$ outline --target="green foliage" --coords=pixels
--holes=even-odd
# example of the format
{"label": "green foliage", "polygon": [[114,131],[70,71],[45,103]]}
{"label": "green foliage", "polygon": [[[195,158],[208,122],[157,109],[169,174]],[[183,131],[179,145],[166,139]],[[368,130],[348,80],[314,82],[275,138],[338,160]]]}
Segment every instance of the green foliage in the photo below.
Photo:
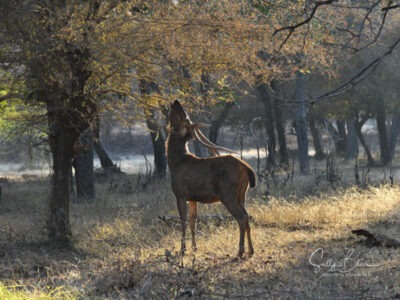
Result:
{"label": "green foliage", "polygon": [[42,139],[46,137],[45,108],[41,105],[34,105],[36,106],[29,105],[20,99],[13,99],[0,102],[0,136],[4,142],[4,140],[9,140],[18,139],[22,136],[28,136],[35,139]]}

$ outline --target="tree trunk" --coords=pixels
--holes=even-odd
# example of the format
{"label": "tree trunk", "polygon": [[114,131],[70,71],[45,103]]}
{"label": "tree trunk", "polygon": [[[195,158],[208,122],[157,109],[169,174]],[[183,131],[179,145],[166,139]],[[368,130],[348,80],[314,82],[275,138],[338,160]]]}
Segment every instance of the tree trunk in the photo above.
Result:
{"label": "tree trunk", "polygon": [[147,118],[146,123],[150,131],[151,141],[152,141],[154,156],[154,167],[155,165],[154,173],[155,178],[166,178],[166,172],[167,164],[165,150],[165,139],[162,131],[159,124],[156,122],[154,113],[152,113],[150,117]]}
{"label": "tree trunk", "polygon": [[390,155],[388,137],[386,125],[386,117],[385,104],[383,100],[381,101],[377,101],[376,104],[376,116],[377,128],[379,137],[380,153],[380,157],[381,163],[385,166],[389,164],[391,160],[391,156]]}
{"label": "tree trunk", "polygon": [[81,135],[75,145],[75,156],[73,160],[73,165],[75,172],[75,177],[77,197],[77,201],[80,202],[93,200],[95,197],[94,174],[93,157],[93,134],[91,129],[89,128]]}
{"label": "tree trunk", "polygon": [[392,123],[390,128],[389,137],[389,151],[392,159],[393,159],[395,152],[396,145],[398,137],[400,133],[400,112],[397,111],[393,114],[392,119]]}
{"label": "tree trunk", "polygon": [[[275,114],[275,122],[278,140],[279,145],[280,163],[281,166],[289,166],[289,159],[286,140],[285,129],[282,113],[282,109],[281,104],[278,99],[273,99],[273,106]],[[270,83],[273,87],[274,82]]]}
{"label": "tree trunk", "polygon": [[53,169],[54,173],[52,177],[50,202],[49,206],[50,210],[49,218],[47,222],[49,233],[49,238],[53,240],[65,242],[69,240],[71,236],[71,228],[69,216],[70,175],[71,163],[73,155],[73,147],[78,135],[73,129],[62,127],[62,121],[58,121],[56,116],[53,114],[49,114],[49,130],[50,128],[49,139],[50,147],[53,158]]}
{"label": "tree trunk", "polygon": [[[149,109],[147,118],[146,123],[150,131],[150,135],[153,147],[154,159],[154,165],[155,169],[154,172],[154,176],[158,178],[164,178],[166,175],[166,170],[167,164],[165,150],[165,138],[159,124],[156,119],[156,115],[154,109]],[[149,95],[154,92],[159,92],[159,86],[154,82],[149,82],[145,79],[141,79],[139,83],[140,89],[142,95]]]}
{"label": "tree trunk", "polygon": [[348,118],[344,121],[346,122],[347,131],[347,135],[346,137],[347,139],[345,151],[345,159],[348,160],[354,159],[357,157],[358,153],[358,142],[354,119],[352,118]]}
{"label": "tree trunk", "polygon": [[305,87],[304,76],[301,72],[297,72],[296,87],[296,99],[298,102],[296,108],[295,124],[297,141],[298,149],[298,154],[300,169],[301,174],[308,174],[310,169],[309,162],[308,150],[307,119],[307,112],[305,100]]}
{"label": "tree trunk", "polygon": [[316,121],[314,117],[311,113],[309,122],[310,126],[310,130],[312,135],[314,145],[315,153],[315,159],[320,160],[324,159],[326,157],[325,156],[322,145],[321,136],[321,135],[316,125]]}
{"label": "tree trunk", "polygon": [[100,140],[100,127],[101,119],[100,114],[96,119],[95,124],[93,130],[93,142],[95,151],[99,158],[101,165],[101,167],[105,170],[111,170],[115,171],[117,170],[116,166],[112,161],[108,154],[103,147]]}
{"label": "tree trunk", "polygon": [[348,141],[348,137],[346,131],[346,124],[345,120],[337,120],[336,122],[338,130],[338,138],[336,144],[336,153],[340,155],[345,155],[346,153]]}
{"label": "tree trunk", "polygon": [[273,106],[272,105],[271,97],[268,93],[266,84],[263,83],[256,86],[260,96],[260,100],[261,100],[264,106],[264,110],[265,126],[267,134],[267,148],[268,152],[267,159],[267,168],[275,167],[276,163],[275,157],[276,149],[276,142],[274,128]]}
{"label": "tree trunk", "polygon": [[362,126],[364,125],[365,121],[360,121],[356,120],[355,123],[355,125],[356,133],[360,142],[364,149],[367,156],[368,162],[368,163],[370,166],[374,166],[376,165],[369,147],[362,132]]}
{"label": "tree trunk", "polygon": [[220,113],[215,120],[212,121],[211,126],[209,130],[209,140],[214,143],[216,143],[219,131],[227,117],[229,113],[229,112],[234,105],[234,103],[232,102],[227,102],[224,107]]}

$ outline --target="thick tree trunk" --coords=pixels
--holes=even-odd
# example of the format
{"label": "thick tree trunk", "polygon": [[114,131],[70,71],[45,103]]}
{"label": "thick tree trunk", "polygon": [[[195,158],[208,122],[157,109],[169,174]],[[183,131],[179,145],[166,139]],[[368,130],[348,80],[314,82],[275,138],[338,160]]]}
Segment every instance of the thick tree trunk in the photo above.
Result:
{"label": "thick tree trunk", "polygon": [[390,128],[389,137],[389,150],[391,158],[393,159],[395,152],[396,145],[398,137],[400,134],[400,111],[399,113],[398,111],[394,113],[392,117],[392,123]]}
{"label": "thick tree trunk", "polygon": [[345,159],[348,160],[354,159],[357,157],[358,153],[358,140],[354,120],[353,118],[347,118],[345,122],[346,122],[347,132],[347,139],[345,151]]}
{"label": "thick tree trunk", "polygon": [[95,197],[94,174],[93,155],[93,135],[91,129],[87,129],[79,138],[75,145],[75,156],[73,160],[73,165],[75,172],[75,177],[77,197],[77,201],[80,202],[93,200]]}
{"label": "thick tree trunk", "polygon": [[216,144],[219,131],[227,117],[229,113],[229,112],[234,105],[234,103],[232,102],[227,102],[224,107],[220,113],[215,120],[212,121],[211,126],[209,130],[209,140],[214,143]]}
{"label": "thick tree trunk", "polygon": [[296,109],[295,124],[297,140],[298,150],[298,154],[300,169],[301,174],[308,174],[310,169],[309,162],[308,150],[307,119],[307,110],[305,102],[305,87],[304,76],[301,72],[297,72],[296,87],[296,99],[298,102]]}
{"label": "thick tree trunk", "polygon": [[267,167],[270,168],[276,166],[275,152],[276,154],[276,142],[274,128],[274,124],[273,107],[271,97],[268,93],[266,84],[258,84],[257,89],[260,95],[260,99],[264,106],[264,114],[265,126],[267,134],[267,148],[268,152],[267,157]]}
{"label": "thick tree trunk", "polygon": [[326,157],[325,156],[322,145],[321,136],[321,135],[316,125],[316,121],[312,114],[311,114],[309,122],[310,126],[310,130],[312,135],[314,145],[315,153],[315,159],[320,160],[324,159]]}
{"label": "thick tree trunk", "polygon": [[361,144],[362,145],[367,156],[368,164],[371,166],[375,166],[376,164],[373,158],[372,154],[368,145],[363,134],[362,133],[362,126],[363,126],[365,122],[364,121],[360,121],[362,122],[356,120],[355,123],[355,127],[358,138]]}
{"label": "thick tree trunk", "polygon": [[348,141],[348,137],[346,131],[346,125],[345,120],[337,120],[336,122],[338,130],[338,138],[336,144],[336,153],[340,155],[345,155],[347,147]]}
{"label": "thick tree trunk", "polygon": [[61,127],[61,122],[57,122],[57,120],[50,120],[51,116],[49,116],[50,133],[49,136],[50,147],[53,158],[53,169],[54,173],[52,177],[51,186],[50,204],[49,205],[50,211],[49,218],[47,222],[49,233],[49,238],[52,240],[67,242],[71,236],[71,228],[69,216],[70,175],[71,163],[73,155],[73,147],[78,135],[74,130]]}
{"label": "thick tree trunk", "polygon": [[386,125],[386,114],[384,101],[380,101],[376,101],[376,116],[377,128],[379,137],[380,153],[380,157],[381,163],[385,166],[389,164],[391,160],[391,156],[390,155],[388,137]]}

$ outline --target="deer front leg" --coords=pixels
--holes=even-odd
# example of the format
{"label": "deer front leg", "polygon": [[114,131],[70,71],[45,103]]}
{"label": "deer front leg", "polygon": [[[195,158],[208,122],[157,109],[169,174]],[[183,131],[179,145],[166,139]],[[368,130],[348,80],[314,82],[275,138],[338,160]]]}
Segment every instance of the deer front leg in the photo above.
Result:
{"label": "deer front leg", "polygon": [[192,240],[192,250],[194,251],[198,250],[197,249],[195,237],[195,229],[197,214],[197,202],[193,201],[189,201],[189,207],[190,221],[190,225]]}
{"label": "deer front leg", "polygon": [[186,242],[185,240],[186,230],[187,214],[186,199],[178,199],[178,203],[177,201],[179,215],[181,222],[181,230],[182,234],[181,243],[181,254],[184,255],[184,253],[186,250]]}

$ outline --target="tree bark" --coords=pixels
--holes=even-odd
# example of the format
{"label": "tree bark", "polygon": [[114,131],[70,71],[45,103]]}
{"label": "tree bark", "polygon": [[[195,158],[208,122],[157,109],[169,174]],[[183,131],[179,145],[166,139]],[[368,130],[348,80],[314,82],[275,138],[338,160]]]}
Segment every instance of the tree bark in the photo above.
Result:
{"label": "tree bark", "polygon": [[388,135],[386,125],[386,117],[385,104],[383,100],[381,101],[377,101],[376,104],[376,116],[377,128],[379,137],[380,153],[380,157],[381,163],[385,166],[389,164],[391,160],[391,157],[389,149]]}
{"label": "tree bark", "polygon": [[74,130],[70,130],[62,126],[63,121],[57,120],[56,114],[49,113],[49,141],[53,159],[53,174],[51,182],[51,193],[49,206],[50,212],[47,224],[49,232],[49,238],[52,240],[67,242],[71,236],[71,228],[69,216],[70,175],[71,163],[73,156],[73,147],[78,135]]}
{"label": "tree bark", "polygon": [[[275,122],[277,134],[278,141],[279,145],[280,163],[281,166],[289,166],[289,157],[287,149],[286,137],[285,133],[285,129],[282,112],[282,108],[281,104],[278,99],[273,99],[273,105],[275,116]],[[274,87],[275,83],[273,81],[270,85]]]}
{"label": "tree bark", "polygon": [[81,202],[93,200],[95,197],[94,174],[93,155],[93,134],[91,129],[89,128],[79,137],[74,147],[75,151],[75,156],[73,160],[73,166],[75,170],[75,177],[77,197],[77,201]]}
{"label": "tree bark", "polygon": [[311,113],[309,123],[314,145],[315,153],[315,159],[320,160],[324,159],[326,157],[325,156],[322,145],[321,136],[321,135],[316,125],[316,121],[313,115]]}
{"label": "tree bark", "polygon": [[355,123],[353,118],[348,118],[344,121],[346,122],[347,132],[346,138],[347,138],[345,153],[345,159],[347,160],[354,159],[357,157],[358,153],[358,141],[357,134],[355,126]]}
{"label": "tree bark", "polygon": [[298,103],[296,107],[295,124],[297,141],[298,149],[298,155],[301,175],[302,173],[304,175],[309,173],[310,168],[309,164],[308,147],[307,122],[307,112],[305,100],[305,87],[304,76],[301,72],[297,72],[296,87],[296,99]]}

